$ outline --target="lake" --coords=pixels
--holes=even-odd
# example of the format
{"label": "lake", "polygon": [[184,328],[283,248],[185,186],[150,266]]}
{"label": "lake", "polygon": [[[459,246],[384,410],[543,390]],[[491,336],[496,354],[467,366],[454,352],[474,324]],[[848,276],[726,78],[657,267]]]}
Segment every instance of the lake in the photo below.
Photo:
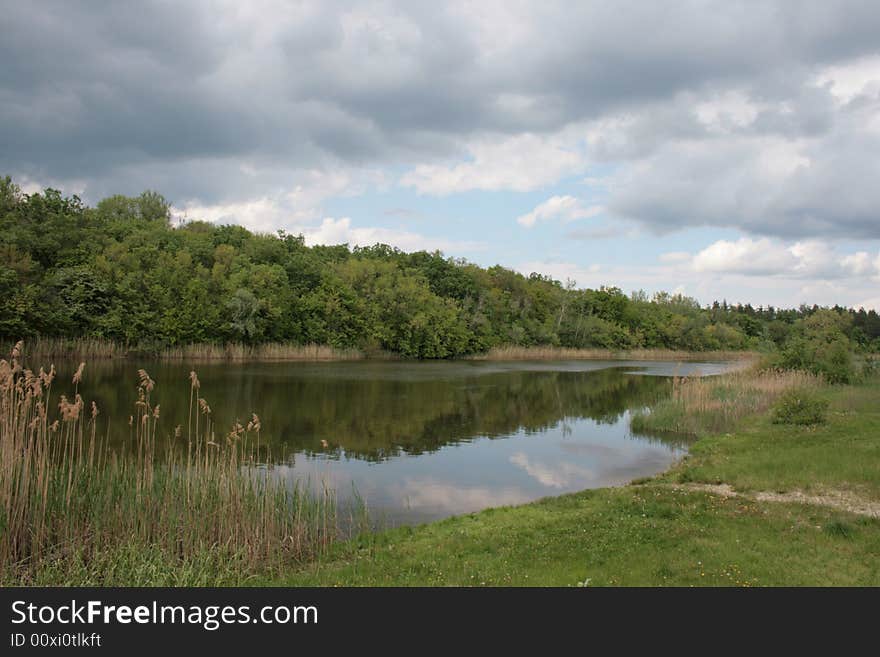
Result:
{"label": "lake", "polygon": [[[671,375],[716,374],[729,368],[725,363],[693,363],[598,361],[534,362],[449,361],[440,362],[204,363],[193,366],[181,363],[130,360],[89,363],[80,390],[87,403],[94,399],[100,408],[101,430],[122,443],[129,437],[128,419],[137,396],[137,368],[144,367],[156,382],[152,401],[161,405],[160,432],[170,441],[176,425],[186,426],[190,393],[189,370],[196,369],[201,383],[200,393],[212,407],[218,435],[224,434],[236,419],[246,422],[253,411],[261,417],[265,459],[272,462],[277,476],[335,489],[342,508],[352,499],[352,489],[366,502],[373,520],[386,525],[414,523],[596,487],[617,485],[662,471],[685,452],[687,444],[683,438],[634,434],[629,427],[630,413],[669,393]],[[66,391],[75,365],[61,366],[53,395]]]}

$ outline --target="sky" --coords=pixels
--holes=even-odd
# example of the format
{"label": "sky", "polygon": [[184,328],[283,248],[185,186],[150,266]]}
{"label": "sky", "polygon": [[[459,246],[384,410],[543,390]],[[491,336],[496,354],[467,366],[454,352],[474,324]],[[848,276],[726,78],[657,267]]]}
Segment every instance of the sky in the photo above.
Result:
{"label": "sky", "polygon": [[583,287],[616,286],[626,290],[681,292],[706,303],[717,300],[789,307],[803,303],[880,309],[880,7],[876,1],[648,2],[607,1],[293,2],[60,2],[0,0],[0,175],[10,175],[28,193],[50,185],[93,203],[110,194],[157,190],[172,202],[176,218],[240,224],[256,231],[302,233],[308,243],[390,244],[405,250],[433,249],[486,266],[499,264],[528,274],[535,271]]}

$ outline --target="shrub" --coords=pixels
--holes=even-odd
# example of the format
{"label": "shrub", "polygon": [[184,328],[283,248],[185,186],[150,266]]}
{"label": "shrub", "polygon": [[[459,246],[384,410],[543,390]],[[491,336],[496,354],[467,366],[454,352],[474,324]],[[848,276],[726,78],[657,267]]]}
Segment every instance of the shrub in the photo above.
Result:
{"label": "shrub", "polygon": [[842,384],[851,382],[856,376],[856,369],[853,361],[849,344],[845,337],[838,337],[828,341],[807,338],[799,336],[790,340],[781,354],[779,361],[780,366],[786,369],[808,371],[818,375],[822,375],[829,383]]}
{"label": "shrub", "polygon": [[772,419],[775,424],[811,425],[824,424],[827,419],[828,402],[816,396],[814,392],[804,389],[794,389],[785,392],[781,395],[774,406]]}

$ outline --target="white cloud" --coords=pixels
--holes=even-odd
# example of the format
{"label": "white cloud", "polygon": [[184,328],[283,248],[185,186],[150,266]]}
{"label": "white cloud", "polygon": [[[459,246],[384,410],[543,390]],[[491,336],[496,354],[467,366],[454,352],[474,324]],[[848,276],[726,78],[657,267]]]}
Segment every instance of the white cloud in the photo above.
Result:
{"label": "white cloud", "polygon": [[571,463],[563,461],[552,465],[531,460],[524,452],[516,452],[508,458],[510,462],[523,470],[531,477],[546,487],[561,489],[568,488],[578,483],[583,484],[595,478],[595,473],[589,470]]}
{"label": "white cloud", "polygon": [[865,251],[846,253],[829,243],[808,240],[791,243],[767,238],[756,239],[745,237],[737,240],[719,240],[694,253],[680,251],[659,255],[659,265],[641,267],[632,272],[624,272],[622,279],[634,283],[640,278],[653,276],[655,281],[649,286],[669,289],[679,283],[704,303],[722,299],[735,302],[792,307],[802,304],[869,306],[875,299],[876,281],[880,280],[880,254],[875,258]]}
{"label": "white cloud", "polygon": [[[318,225],[313,222],[320,216],[319,202],[329,193],[326,189],[298,186],[290,192],[272,198],[264,197],[238,203],[211,205],[188,204],[181,208],[172,208],[173,213],[189,220],[203,220],[215,223],[234,223],[258,232],[271,233],[281,229],[293,234],[302,234],[309,245],[318,244],[334,245],[346,243],[352,246],[369,246],[379,243],[389,244],[405,251],[438,250],[453,254],[483,251],[487,246],[482,242],[452,240],[440,237],[432,237],[409,231],[378,226],[355,227],[350,217],[323,217]],[[348,179],[341,177],[336,180],[341,188]]]}
{"label": "white cloud", "polygon": [[558,219],[569,222],[579,219],[593,217],[602,213],[604,209],[600,204],[584,207],[579,199],[568,195],[554,196],[535,207],[532,211],[516,218],[518,223],[528,228],[533,226],[539,221]]}
{"label": "white cloud", "polygon": [[827,85],[833,95],[841,102],[847,102],[859,95],[875,93],[880,87],[880,55],[873,55],[822,68],[816,77],[815,84],[822,86]]}
{"label": "white cloud", "polygon": [[564,177],[582,171],[586,164],[585,156],[576,142],[569,141],[562,135],[546,137],[526,133],[509,137],[491,139],[485,138],[466,145],[469,161],[452,165],[420,164],[400,178],[401,185],[413,187],[420,193],[440,196],[472,190],[496,190],[530,191],[555,183]]}
{"label": "white cloud", "polygon": [[880,296],[875,296],[875,297],[866,299],[860,302],[852,305],[857,309],[859,308],[863,308],[866,310],[870,310],[872,309],[880,313]]}
{"label": "white cloud", "polygon": [[14,177],[13,180],[22,192],[26,194],[34,194],[41,193],[47,188],[61,189],[66,195],[76,195],[83,196],[87,186],[87,182],[83,180],[70,179],[65,181],[49,178],[34,178],[27,175]]}
{"label": "white cloud", "polygon": [[456,253],[482,251],[486,248],[485,244],[477,242],[451,240],[426,236],[412,232],[381,227],[353,227],[350,218],[345,217],[337,219],[327,217],[323,219],[320,225],[314,227],[306,226],[299,229],[304,236],[307,244],[336,244],[347,243],[353,246],[369,246],[379,243],[395,246],[405,251],[439,250],[449,253]]}
{"label": "white cloud", "polygon": [[611,274],[603,273],[601,265],[597,263],[583,265],[567,262],[532,261],[523,263],[517,267],[518,271],[527,276],[533,272],[549,276],[564,283],[569,280],[574,280],[578,287],[586,287],[597,288],[610,282],[615,276]]}
{"label": "white cloud", "polygon": [[[860,277],[854,276],[841,264],[847,255],[833,251],[832,265],[814,275],[803,275],[805,268],[789,250],[792,246],[773,241],[768,245],[774,253],[787,260],[788,268],[779,267],[774,270],[765,262],[763,272],[741,268],[725,268],[717,260],[714,269],[697,270],[694,266],[694,253],[679,251],[659,256],[656,263],[619,263],[600,266],[558,261],[535,261],[522,263],[516,269],[525,275],[537,272],[561,281],[572,279],[581,287],[618,286],[626,293],[644,289],[649,295],[658,291],[677,292],[696,297],[703,305],[724,299],[731,303],[747,303],[780,307],[796,307],[801,304],[840,305],[873,307],[877,300],[877,276],[870,272]],[[734,264],[743,262],[735,259]]]}
{"label": "white cloud", "polygon": [[432,510],[437,509],[454,513],[464,513],[491,507],[521,504],[531,500],[532,496],[514,487],[463,486],[450,484],[426,478],[408,479],[401,485],[391,487],[393,495],[403,500],[409,508],[417,510]]}
{"label": "white cloud", "polygon": [[177,216],[184,217],[188,220],[199,220],[222,224],[232,223],[240,225],[257,232],[270,232],[291,224],[291,217],[288,212],[278,201],[267,197],[245,201],[225,204],[205,205],[190,201],[181,207],[172,207],[172,213]]}
{"label": "white cloud", "polygon": [[[259,232],[273,232],[282,228],[289,231],[297,225],[316,220],[325,215],[321,205],[330,198],[359,196],[371,189],[384,189],[387,183],[385,175],[382,171],[373,169],[357,169],[340,167],[327,171],[318,169],[282,171],[284,185],[280,179],[274,188],[261,195],[244,200],[222,203],[205,203],[197,199],[189,199],[173,208],[175,214],[183,215],[192,220],[204,220],[216,223],[235,223]],[[237,166],[241,175],[251,178],[273,179],[279,172],[259,168],[248,162],[243,162]]]}
{"label": "white cloud", "polygon": [[777,273],[780,269],[788,271],[794,268],[798,262],[795,257],[788,249],[779,246],[767,238],[755,240],[750,238],[742,238],[735,241],[719,240],[703,249],[692,257],[691,266],[696,272],[734,272],[758,275]]}
{"label": "white cloud", "polygon": [[685,252],[666,253],[660,256],[661,262],[685,264],[698,273],[733,273],[754,276],[783,276],[791,278],[834,279],[849,277],[867,277],[875,272],[877,262],[872,262],[868,253],[862,251],[850,254],[840,254],[830,243],[813,240],[798,241],[790,244],[768,238],[755,238],[744,237],[734,241],[718,240],[691,256]]}
{"label": "white cloud", "polygon": [[842,269],[842,256],[827,242],[821,242],[813,240],[795,242],[786,250],[797,260],[792,270],[795,275],[807,277],[840,277],[845,273]]}
{"label": "white cloud", "polygon": [[710,130],[720,132],[746,127],[754,122],[759,112],[759,107],[748,95],[741,90],[728,90],[714,96],[701,101],[695,106],[694,111],[699,121]]}

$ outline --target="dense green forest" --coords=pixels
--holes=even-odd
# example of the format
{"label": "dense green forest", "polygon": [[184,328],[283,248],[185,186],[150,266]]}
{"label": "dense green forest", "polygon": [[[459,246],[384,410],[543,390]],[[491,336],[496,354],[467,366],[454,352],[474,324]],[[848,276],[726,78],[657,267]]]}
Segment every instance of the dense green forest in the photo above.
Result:
{"label": "dense green forest", "polygon": [[708,307],[682,295],[633,293],[630,297],[617,288],[573,289],[538,273],[525,276],[500,266],[485,268],[435,252],[404,253],[392,247],[306,246],[301,235],[255,234],[239,226],[192,221],[173,226],[169,203],[158,193],[146,192],[137,197],[111,196],[90,207],[77,198],[52,189],[27,195],[8,177],[0,180],[0,337],[16,339],[35,335],[103,338],[129,344],[161,346],[223,341],[315,343],[395,352],[406,357],[443,358],[484,351],[500,345],[552,345],[577,348],[717,350],[762,349],[786,352],[790,362],[833,356],[834,350],[880,349],[880,318],[874,310],[807,307],[784,309],[715,303]]}

